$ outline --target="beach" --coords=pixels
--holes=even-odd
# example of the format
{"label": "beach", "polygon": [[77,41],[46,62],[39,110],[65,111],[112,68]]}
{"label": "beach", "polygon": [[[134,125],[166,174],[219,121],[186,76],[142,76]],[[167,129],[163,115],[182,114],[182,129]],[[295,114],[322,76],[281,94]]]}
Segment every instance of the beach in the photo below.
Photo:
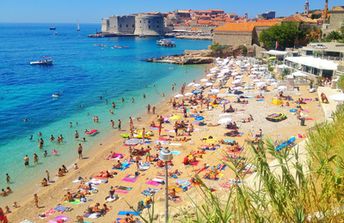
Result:
{"label": "beach", "polygon": [[[210,173],[210,178],[203,180],[210,187],[221,193],[227,192],[229,183],[236,179],[232,171],[224,165],[224,154],[228,153],[230,146],[220,142],[225,139],[235,141],[241,149],[231,152],[236,156],[250,157],[249,141],[257,139],[256,135],[262,134],[264,139],[270,139],[274,142],[282,142],[294,136],[297,144],[305,139],[307,129],[325,120],[315,93],[309,93],[306,87],[301,87],[299,91],[285,90],[284,94],[291,96],[294,101],[280,100],[284,106],[272,104],[273,98],[279,94],[275,85],[267,83],[266,92],[256,87],[253,81],[257,77],[262,83],[265,79],[261,73],[257,73],[255,78],[251,76],[254,72],[254,66],[265,68],[265,65],[257,65],[246,58],[236,59],[229,59],[226,63],[226,68],[210,69],[205,73],[203,78],[187,85],[183,96],[179,96],[181,87],[176,88],[169,97],[162,100],[156,107],[156,114],[146,114],[146,104],[140,103],[141,111],[136,113],[133,120],[134,128],[140,131],[144,128],[153,132],[149,144],[137,145],[136,149],[151,147],[150,155],[154,156],[159,152],[158,148],[167,147],[174,152],[173,165],[169,168],[169,172],[176,172],[175,176],[169,178],[170,189],[175,188],[179,198],[170,201],[170,210],[172,216],[180,212],[180,207],[186,207],[191,204],[190,198],[198,201],[200,196],[197,191],[197,185],[190,182],[191,178],[197,174],[203,178]],[[161,222],[164,211],[164,185],[150,182],[155,178],[163,178],[164,168],[158,167],[156,161],[152,161],[148,170],[138,171],[135,162],[131,163],[130,167],[124,170],[112,170],[112,166],[118,162],[117,159],[107,161],[108,155],[114,152],[124,156],[119,158],[123,162],[130,159],[129,147],[124,145],[125,140],[120,135],[124,133],[129,133],[129,120],[123,120],[123,130],[114,129],[109,131],[107,137],[84,154],[87,158],[77,162],[80,169],[74,170],[71,166],[66,176],[56,179],[55,183],[39,189],[38,194],[40,208],[36,208],[33,201],[33,195],[25,201],[19,202],[20,208],[12,209],[13,213],[8,216],[11,222],[19,222],[25,219],[35,222],[46,222],[62,215],[72,222],[80,215],[84,215],[87,207],[105,203],[111,186],[120,186],[132,189],[116,191],[120,199],[106,203],[110,209],[105,215],[95,219],[84,219],[89,222],[116,222],[116,219],[126,217],[118,213],[122,211],[130,211],[130,205],[136,208],[138,201],[146,199],[142,192],[150,188],[155,190],[155,213],[160,216],[157,222]],[[105,170],[116,171],[116,175],[106,180],[109,182],[93,186],[98,190],[87,197],[87,203],[64,203],[63,199],[67,192],[76,192],[80,182],[73,183],[79,176],[87,180]],[[303,98],[305,103],[302,107],[306,118],[306,126],[301,126],[294,111],[290,112],[296,105],[295,101],[299,98]],[[194,126],[190,136],[183,131],[181,135],[175,137],[174,126],[175,121],[185,121],[189,127],[191,122]],[[225,136],[225,133],[233,132],[218,122],[225,117],[230,117],[231,123],[235,121],[238,132],[235,136]],[[194,94],[186,94],[203,86],[204,99],[209,99],[207,104],[200,104],[199,99],[196,104],[191,105],[191,99],[198,96]],[[157,122],[157,115],[163,116],[169,123],[164,123],[160,138],[156,127],[150,128],[152,121]],[[280,122],[272,122],[265,119],[272,113],[286,113],[287,119]],[[236,87],[245,93],[244,102],[236,103],[238,94],[228,93],[228,88],[234,89]],[[62,213],[53,210],[58,204],[72,208],[72,211]],[[185,165],[185,157],[192,155],[197,161]],[[226,110],[231,105],[235,111],[229,113],[223,111],[223,105],[220,101],[226,104]],[[211,179],[212,167],[219,168],[215,178]],[[219,85],[221,73],[224,69],[229,69],[222,75],[224,81]],[[183,118],[183,107],[187,107],[187,118]],[[239,64],[249,64],[244,70]],[[37,216],[43,213],[47,213],[43,219]],[[176,100],[177,106],[172,107],[172,100]],[[235,81],[237,76],[241,76],[239,83]],[[147,155],[142,155],[141,160],[145,161]],[[243,89],[253,83],[253,88]],[[140,172],[138,177],[132,177],[136,172]],[[186,189],[182,189],[181,184],[187,184]],[[217,66],[225,61],[219,60]],[[199,125],[200,121],[207,125]],[[145,216],[147,208],[142,212]],[[289,101],[289,105],[284,104]]]}

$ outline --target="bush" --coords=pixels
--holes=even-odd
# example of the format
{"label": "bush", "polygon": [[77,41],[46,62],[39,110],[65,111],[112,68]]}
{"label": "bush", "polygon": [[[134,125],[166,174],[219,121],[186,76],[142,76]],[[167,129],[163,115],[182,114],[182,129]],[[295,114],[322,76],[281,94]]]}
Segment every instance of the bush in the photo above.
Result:
{"label": "bush", "polygon": [[344,75],[340,76],[338,82],[337,81],[337,86],[342,90],[344,91],[344,76],[342,76]]}

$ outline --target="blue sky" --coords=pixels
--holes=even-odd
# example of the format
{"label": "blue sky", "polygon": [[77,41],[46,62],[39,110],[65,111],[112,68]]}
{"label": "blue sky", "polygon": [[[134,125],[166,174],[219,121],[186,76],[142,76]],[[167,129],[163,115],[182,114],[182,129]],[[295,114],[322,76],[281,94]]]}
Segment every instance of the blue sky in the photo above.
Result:
{"label": "blue sky", "polygon": [[[149,11],[160,11],[164,12],[171,11],[178,9],[222,9],[228,12],[234,12],[242,16],[246,11],[249,15],[249,17],[253,17],[258,13],[268,10],[275,10],[278,16],[282,16],[289,15],[298,11],[303,11],[304,0],[0,0],[0,22],[45,22],[50,23],[69,22],[73,23],[78,21],[81,23],[99,23],[102,17],[107,17],[114,14],[125,14]],[[325,0],[310,0],[311,9],[318,8],[322,8],[324,4]],[[343,0],[330,0],[330,8],[334,5],[344,5]]]}

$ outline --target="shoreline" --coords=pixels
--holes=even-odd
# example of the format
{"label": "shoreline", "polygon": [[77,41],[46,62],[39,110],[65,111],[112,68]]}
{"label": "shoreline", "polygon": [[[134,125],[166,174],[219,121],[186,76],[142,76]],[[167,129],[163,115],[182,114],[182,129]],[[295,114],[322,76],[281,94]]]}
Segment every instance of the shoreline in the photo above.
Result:
{"label": "shoreline", "polygon": [[[105,161],[104,157],[111,151],[121,152],[124,147],[122,143],[124,140],[116,136],[109,138],[99,146],[98,145],[99,151],[92,150],[96,154],[88,153],[93,155],[92,159],[84,161],[79,165],[80,169],[77,171],[71,171],[72,173],[63,178],[52,187],[49,186],[43,193],[43,190],[39,196],[46,207],[40,211],[42,212],[50,206],[57,204],[56,201],[61,200],[66,191],[66,186],[70,186],[72,181],[78,176],[88,176],[93,175],[101,170],[108,168],[110,161]],[[291,115],[287,122],[278,129],[283,131],[280,134],[272,128],[268,130],[265,125],[264,131],[267,131],[267,134],[278,138],[287,136],[296,130],[302,132],[306,131],[310,127],[304,128],[296,127],[294,123],[296,118]],[[184,146],[180,147],[181,152],[186,152],[191,147],[195,149],[198,144],[193,141],[194,139],[198,139],[202,136],[211,134],[222,133],[222,129],[219,133],[218,130],[215,126],[205,131],[205,129],[192,135],[192,140],[191,142]],[[20,212],[28,213],[37,212],[37,209],[33,208],[32,199],[28,199],[22,208],[15,211],[21,210],[17,217],[15,212],[9,218],[15,222],[23,220],[20,216]],[[171,114],[171,109],[168,103],[170,97],[166,97],[164,101],[157,106],[157,113],[162,115]],[[266,112],[264,107],[261,111],[256,109],[260,102],[252,102],[252,105],[236,105],[239,109],[248,110],[244,113],[251,112]],[[213,120],[219,114],[216,110],[212,111],[205,110],[203,114],[208,123],[214,123]],[[148,118],[138,123],[134,122],[136,127],[139,128],[149,126],[151,120],[155,120],[155,116],[151,115],[144,115]],[[257,125],[252,126],[250,125],[245,127],[245,137],[237,139],[243,144],[246,137],[246,132],[256,131]],[[161,213],[163,199],[158,198],[155,205],[157,209],[156,213]],[[193,174],[194,168],[180,168],[189,176]],[[130,203],[135,205],[135,196],[123,198]],[[112,183],[98,186],[103,189],[107,188],[114,183],[112,179]],[[273,92],[271,92],[266,96],[268,102],[272,98]],[[180,167],[181,157],[176,157],[176,163],[178,163],[178,167]],[[218,160],[214,158],[206,161],[215,164]],[[114,178],[119,179],[125,173],[121,172]],[[181,204],[171,204],[171,208],[175,209]],[[104,222],[105,218],[100,218],[99,220],[95,220],[95,222]],[[287,125],[294,125],[296,129],[290,129]],[[146,185],[139,185],[138,189],[142,189]],[[46,221],[33,218],[38,222],[45,222]],[[269,109],[282,110],[281,108],[275,107]],[[142,172],[142,176],[147,177],[146,172]],[[206,73],[202,73],[199,77],[204,77]],[[109,221],[109,215],[114,215],[109,213],[106,217]],[[49,203],[50,200],[54,200],[54,204]],[[191,190],[191,196],[194,197],[195,195]],[[216,152],[213,152],[208,155],[217,154]],[[87,206],[94,203],[95,202],[87,203]],[[129,209],[129,207],[122,207],[122,209]],[[272,123],[267,123],[271,126],[275,126]],[[30,213],[31,219],[33,217]],[[117,205],[117,203],[112,204]],[[251,92],[255,93],[256,91]]]}
{"label": "shoreline", "polygon": [[[112,129],[93,141],[88,140],[90,144],[86,152],[84,150],[84,156],[86,155],[88,159],[81,160],[75,159],[70,163],[66,165],[69,171],[66,176],[60,178],[55,176],[55,172],[50,172],[51,180],[53,183],[46,187],[41,187],[39,182],[35,182],[36,186],[31,188],[30,192],[26,192],[22,201],[15,199],[24,195],[20,195],[12,194],[8,198],[8,200],[2,204],[3,207],[8,205],[11,209],[10,220],[13,214],[14,216],[21,208],[31,204],[32,202],[32,195],[37,192],[39,197],[45,197],[49,200],[51,198],[49,193],[59,188],[63,188],[63,185],[68,184],[78,176],[90,175],[90,170],[88,166],[97,164],[97,160],[100,159],[104,162],[104,157],[111,151],[119,149],[114,146],[123,144],[123,138],[116,133],[125,132],[124,130],[129,127],[128,120],[122,120],[122,131],[120,132],[116,129]],[[169,108],[168,104],[171,97],[179,91],[179,89],[175,89],[175,91],[164,97],[160,96],[154,100],[156,104],[157,114],[161,114],[159,110],[163,110],[165,114]],[[150,119],[136,123],[140,125],[149,125],[151,121],[156,119],[156,115],[149,114],[149,118]],[[148,116],[146,109],[146,105],[141,102],[140,106],[143,107],[142,112],[137,113],[138,117]],[[15,200],[19,204],[20,208],[16,209],[11,208],[12,204]],[[79,170],[75,171],[72,168],[74,164],[78,162]],[[198,67],[206,69],[208,65],[198,65]],[[205,74],[199,73],[197,78],[201,78]],[[19,188],[19,190],[26,189],[24,185],[23,188]],[[42,178],[46,176],[43,173]],[[29,184],[32,182],[28,182],[25,184]],[[70,148],[74,150],[76,148]]]}

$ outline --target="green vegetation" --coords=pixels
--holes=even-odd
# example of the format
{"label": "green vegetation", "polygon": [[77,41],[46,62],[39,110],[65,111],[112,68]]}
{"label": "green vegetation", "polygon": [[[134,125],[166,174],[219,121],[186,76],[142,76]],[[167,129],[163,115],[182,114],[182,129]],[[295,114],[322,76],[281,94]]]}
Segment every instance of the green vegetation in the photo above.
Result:
{"label": "green vegetation", "polygon": [[296,23],[289,22],[287,23],[282,23],[281,25],[277,25],[270,28],[266,30],[262,31],[259,37],[260,42],[262,42],[265,48],[270,49],[274,49],[276,45],[276,41],[278,42],[279,46],[281,49],[285,49],[287,47],[294,47],[299,31]]}
{"label": "green vegetation", "polygon": [[[200,182],[199,191],[199,200],[190,199],[194,207],[190,209],[180,209],[179,217],[174,217],[172,222],[199,223],[207,222],[212,223],[247,222],[269,223],[284,222],[343,222],[344,216],[343,204],[344,200],[344,124],[344,106],[340,106],[333,118],[333,122],[326,122],[317,126],[309,133],[307,142],[305,146],[308,156],[308,160],[302,159],[298,146],[294,149],[285,149],[276,153],[274,144],[270,139],[251,146],[252,158],[239,160],[227,156],[229,166],[239,182],[247,182],[245,166],[250,163],[256,166],[255,189],[241,183],[235,184],[227,191],[215,191],[203,183],[201,178],[196,178]],[[273,158],[276,163],[270,167],[268,158]],[[151,217],[144,222],[155,222]]]}
{"label": "green vegetation", "polygon": [[318,27],[305,28],[293,22],[287,22],[280,25],[274,26],[266,30],[262,31],[259,37],[259,41],[263,44],[265,48],[270,49],[274,49],[276,46],[276,40],[279,45],[279,49],[283,50],[286,48],[303,45],[305,45],[310,42],[318,41],[321,36],[321,31]]}
{"label": "green vegetation", "polygon": [[335,31],[333,31],[331,32],[323,38],[323,41],[327,42],[336,41],[344,43],[344,22],[343,24],[340,29],[341,30]]}
{"label": "green vegetation", "polygon": [[339,88],[343,90],[344,92],[344,76],[340,76],[340,77],[337,84]]}
{"label": "green vegetation", "polygon": [[212,52],[212,56],[217,57],[225,58],[226,57],[233,56],[237,56],[241,55],[246,56],[248,55],[248,49],[246,46],[242,45],[236,48],[234,48],[231,46],[220,45],[216,43],[212,45],[211,44],[210,48]]}

